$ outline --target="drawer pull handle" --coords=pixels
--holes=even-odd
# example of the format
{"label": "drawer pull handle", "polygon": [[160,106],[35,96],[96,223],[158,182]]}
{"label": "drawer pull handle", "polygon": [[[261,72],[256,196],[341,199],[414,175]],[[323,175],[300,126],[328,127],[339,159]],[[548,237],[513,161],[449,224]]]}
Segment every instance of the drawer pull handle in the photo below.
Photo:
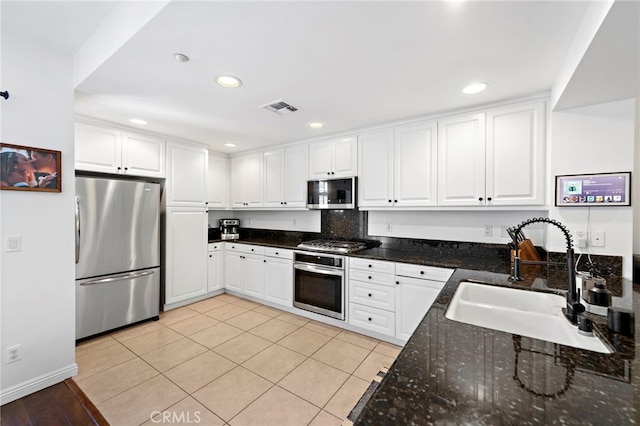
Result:
{"label": "drawer pull handle", "polygon": [[420,271],[420,274],[423,275],[424,275],[424,271]]}
{"label": "drawer pull handle", "polygon": [[279,252],[275,252],[276,255],[279,255]]}
{"label": "drawer pull handle", "polygon": [[370,264],[367,266],[370,268],[373,266]]}

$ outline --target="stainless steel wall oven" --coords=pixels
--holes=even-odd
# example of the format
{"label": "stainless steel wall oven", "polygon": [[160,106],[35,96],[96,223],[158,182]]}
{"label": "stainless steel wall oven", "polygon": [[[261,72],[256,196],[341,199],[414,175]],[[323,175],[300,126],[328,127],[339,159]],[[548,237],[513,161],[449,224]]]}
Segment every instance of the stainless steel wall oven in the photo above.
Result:
{"label": "stainless steel wall oven", "polygon": [[345,256],[321,253],[294,252],[294,307],[306,310],[341,320],[345,320]]}

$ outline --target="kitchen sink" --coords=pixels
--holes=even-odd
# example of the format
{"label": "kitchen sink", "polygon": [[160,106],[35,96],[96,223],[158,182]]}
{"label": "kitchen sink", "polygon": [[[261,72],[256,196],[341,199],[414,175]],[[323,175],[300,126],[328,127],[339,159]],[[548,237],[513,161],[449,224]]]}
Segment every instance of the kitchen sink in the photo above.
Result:
{"label": "kitchen sink", "polygon": [[445,313],[445,317],[451,320],[505,332],[602,353],[612,353],[613,351],[608,345],[595,335],[587,336],[579,334],[576,326],[571,324],[564,316],[562,309],[566,304],[565,298],[561,295],[502,287],[493,285],[467,281],[461,281]]}

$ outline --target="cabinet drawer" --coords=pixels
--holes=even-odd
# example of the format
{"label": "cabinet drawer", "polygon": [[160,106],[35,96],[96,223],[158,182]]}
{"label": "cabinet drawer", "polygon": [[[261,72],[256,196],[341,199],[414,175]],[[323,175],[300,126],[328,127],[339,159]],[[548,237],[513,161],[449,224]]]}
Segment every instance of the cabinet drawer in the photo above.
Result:
{"label": "cabinet drawer", "polygon": [[233,243],[226,243],[226,251],[238,252],[250,254],[254,254],[263,255],[265,247],[261,246],[249,245],[245,244]]}
{"label": "cabinet drawer", "polygon": [[349,322],[351,325],[363,328],[386,335],[395,336],[395,313],[361,305],[353,303],[349,303]]}
{"label": "cabinet drawer", "polygon": [[454,270],[443,268],[433,267],[421,265],[398,263],[396,263],[396,269],[395,271],[396,275],[437,281],[446,282],[452,274]]}
{"label": "cabinet drawer", "polygon": [[358,281],[374,283],[387,286],[394,286],[394,275],[372,272],[374,271],[365,271],[349,269],[349,279]]}
{"label": "cabinet drawer", "polygon": [[220,251],[222,249],[223,245],[223,244],[219,242],[217,243],[208,243],[208,252],[216,251]]}
{"label": "cabinet drawer", "polygon": [[393,262],[382,261],[372,260],[357,258],[350,258],[350,268],[381,273],[394,274],[395,270],[394,267],[395,263]]}
{"label": "cabinet drawer", "polygon": [[365,282],[350,280],[350,286],[349,301],[358,304],[381,309],[393,312],[395,309],[395,287],[391,286],[384,286]]}
{"label": "cabinet drawer", "polygon": [[287,259],[293,259],[293,252],[292,250],[277,248],[269,247],[265,247],[264,250],[264,255],[266,256],[282,258]]}

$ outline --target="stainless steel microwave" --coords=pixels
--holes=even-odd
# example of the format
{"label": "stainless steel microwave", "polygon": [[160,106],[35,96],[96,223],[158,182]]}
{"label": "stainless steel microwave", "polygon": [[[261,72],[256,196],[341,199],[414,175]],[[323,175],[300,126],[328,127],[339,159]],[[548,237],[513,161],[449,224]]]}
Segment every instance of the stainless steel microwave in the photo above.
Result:
{"label": "stainless steel microwave", "polygon": [[312,209],[356,209],[356,198],[357,177],[350,177],[348,178],[340,178],[312,180],[308,180],[307,197],[307,208]]}

